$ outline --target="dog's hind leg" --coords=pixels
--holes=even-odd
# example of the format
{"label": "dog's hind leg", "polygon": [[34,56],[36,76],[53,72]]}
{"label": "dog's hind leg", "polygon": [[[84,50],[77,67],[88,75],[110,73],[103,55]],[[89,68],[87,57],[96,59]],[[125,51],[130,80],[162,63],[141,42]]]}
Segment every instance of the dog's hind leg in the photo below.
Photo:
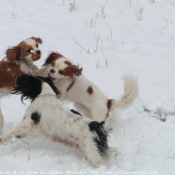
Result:
{"label": "dog's hind leg", "polygon": [[88,118],[92,118],[91,114],[89,109],[83,105],[79,103],[75,103],[74,105],[77,111],[78,111],[82,112],[84,116]]}
{"label": "dog's hind leg", "polygon": [[3,115],[1,111],[1,107],[0,109],[0,136],[1,134],[3,129],[4,121]]}
{"label": "dog's hind leg", "polygon": [[1,136],[0,139],[0,143],[3,143],[9,140],[13,137],[20,138],[25,137],[29,131],[30,131],[32,127],[32,123],[33,123],[31,119],[30,118],[26,118],[28,119],[25,119],[14,128],[5,135]]}
{"label": "dog's hind leg", "polygon": [[106,156],[100,153],[98,149],[96,144],[94,143],[93,139],[89,139],[91,138],[87,139],[86,140],[82,145],[80,144],[81,149],[85,152],[86,155],[89,159],[96,167],[100,167],[101,166],[106,165]]}

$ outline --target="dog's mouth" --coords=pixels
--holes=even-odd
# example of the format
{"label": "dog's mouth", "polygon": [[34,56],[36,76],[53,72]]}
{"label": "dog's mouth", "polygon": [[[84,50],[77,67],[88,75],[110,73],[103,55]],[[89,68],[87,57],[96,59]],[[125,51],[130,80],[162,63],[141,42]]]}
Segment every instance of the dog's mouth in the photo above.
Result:
{"label": "dog's mouth", "polygon": [[52,81],[56,81],[56,78],[53,78],[48,72],[48,77],[50,77]]}
{"label": "dog's mouth", "polygon": [[33,58],[32,56],[32,60],[35,61],[39,60],[41,56],[39,55],[36,56],[35,54]]}

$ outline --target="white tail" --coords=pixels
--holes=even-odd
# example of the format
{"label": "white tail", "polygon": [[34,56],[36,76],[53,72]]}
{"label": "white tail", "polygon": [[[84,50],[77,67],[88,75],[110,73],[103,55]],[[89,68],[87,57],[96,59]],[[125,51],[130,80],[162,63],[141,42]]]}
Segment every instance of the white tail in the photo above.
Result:
{"label": "white tail", "polygon": [[124,83],[124,93],[120,99],[118,100],[114,100],[112,101],[112,105],[110,109],[110,111],[114,111],[117,107],[118,108],[124,109],[130,106],[136,98],[138,95],[138,85],[137,80],[134,76],[130,75],[126,76],[125,75],[122,79]]}

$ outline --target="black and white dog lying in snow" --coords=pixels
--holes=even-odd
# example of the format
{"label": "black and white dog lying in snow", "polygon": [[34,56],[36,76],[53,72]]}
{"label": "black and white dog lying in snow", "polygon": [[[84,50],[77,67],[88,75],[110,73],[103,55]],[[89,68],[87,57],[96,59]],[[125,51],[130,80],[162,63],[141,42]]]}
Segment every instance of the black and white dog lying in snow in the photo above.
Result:
{"label": "black and white dog lying in snow", "polygon": [[55,87],[51,79],[47,77],[36,77],[26,74],[22,74],[17,80],[17,84],[14,90],[14,94],[21,94],[21,100],[29,98],[32,101],[25,114],[23,121],[20,122],[18,126],[17,126],[5,135],[0,137],[0,143],[6,142],[14,136],[18,138],[24,138],[31,130],[35,130],[42,133],[48,137],[53,138],[66,143],[71,143],[78,146],[86,155],[93,163],[94,165],[98,167],[106,164],[106,159],[108,155],[108,147],[107,138],[109,132],[114,126],[115,117],[110,117],[104,122],[99,123],[88,118],[81,116],[78,112],[69,109],[62,104],[57,98],[57,96],[59,93],[58,89]]}

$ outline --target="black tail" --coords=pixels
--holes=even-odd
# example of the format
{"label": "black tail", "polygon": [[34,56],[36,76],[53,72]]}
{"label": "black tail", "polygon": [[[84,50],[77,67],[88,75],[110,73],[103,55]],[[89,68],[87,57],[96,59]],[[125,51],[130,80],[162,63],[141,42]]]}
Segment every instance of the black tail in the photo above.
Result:
{"label": "black tail", "polygon": [[100,123],[95,121],[89,123],[89,128],[91,132],[95,132],[96,133],[96,137],[95,135],[94,140],[97,146],[99,153],[104,156],[107,156],[108,146],[107,141],[107,137],[108,135],[104,128],[105,121],[104,123],[104,121]]}

